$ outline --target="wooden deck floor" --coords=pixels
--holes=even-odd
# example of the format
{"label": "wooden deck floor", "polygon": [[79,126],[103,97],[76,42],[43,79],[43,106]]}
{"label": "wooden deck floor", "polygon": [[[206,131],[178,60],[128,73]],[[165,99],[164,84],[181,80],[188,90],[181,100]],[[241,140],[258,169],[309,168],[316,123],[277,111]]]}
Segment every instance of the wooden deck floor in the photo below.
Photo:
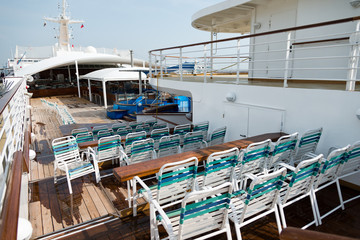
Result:
{"label": "wooden deck floor", "polygon": [[[53,154],[50,146],[53,139],[62,136],[59,129],[60,123],[54,114],[43,106],[39,99],[31,99],[32,111],[32,127],[37,139],[33,144],[37,154],[37,158],[31,162],[31,179],[29,185],[29,204],[30,220],[34,229],[32,238],[38,238],[46,234],[45,238],[54,238],[47,234],[69,228],[75,225],[94,221],[110,216],[119,214],[123,216],[131,212],[127,209],[126,194],[126,186],[112,177],[102,179],[101,184],[96,184],[94,175],[86,176],[72,181],[73,195],[69,194],[66,180],[61,181],[54,185],[53,178]],[[135,218],[131,217],[113,218],[108,223],[103,222],[91,228],[77,232],[73,231],[71,235],[65,236],[64,233],[58,233],[66,239],[150,239],[149,214],[145,211]],[[345,211],[340,210],[326,218],[322,226],[310,229],[353,237],[360,237],[360,214],[360,199],[348,204]],[[105,110],[85,100],[66,96],[68,97],[51,97],[46,100],[65,105],[78,123],[107,123],[112,121],[105,118]],[[242,230],[244,239],[278,239],[277,229],[274,217],[267,217],[246,227]],[[286,214],[289,226],[298,227],[310,221],[312,216],[309,200],[306,199],[300,203],[290,207]],[[335,204],[337,199],[334,195],[334,189],[330,188],[318,197],[321,206],[329,208]],[[359,193],[349,189],[346,194],[350,196]],[[145,203],[140,198],[139,204]],[[213,239],[225,239],[224,237]]]}

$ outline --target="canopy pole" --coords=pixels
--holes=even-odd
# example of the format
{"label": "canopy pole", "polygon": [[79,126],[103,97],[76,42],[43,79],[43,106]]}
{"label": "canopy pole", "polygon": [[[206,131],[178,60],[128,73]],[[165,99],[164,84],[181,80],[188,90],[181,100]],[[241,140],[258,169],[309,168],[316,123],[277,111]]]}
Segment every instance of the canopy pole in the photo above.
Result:
{"label": "canopy pole", "polygon": [[78,64],[76,60],[75,62],[76,74],[77,81],[78,93],[80,99],[81,97],[80,86],[79,79]]}
{"label": "canopy pole", "polygon": [[90,77],[88,80],[88,85],[89,97],[89,101],[92,102],[92,97],[91,86]]}
{"label": "canopy pole", "polygon": [[142,94],[142,84],[141,71],[139,71],[139,94]]}
{"label": "canopy pole", "polygon": [[107,109],[107,102],[106,87],[106,83],[103,79],[102,83],[103,89],[104,105],[105,109]]}

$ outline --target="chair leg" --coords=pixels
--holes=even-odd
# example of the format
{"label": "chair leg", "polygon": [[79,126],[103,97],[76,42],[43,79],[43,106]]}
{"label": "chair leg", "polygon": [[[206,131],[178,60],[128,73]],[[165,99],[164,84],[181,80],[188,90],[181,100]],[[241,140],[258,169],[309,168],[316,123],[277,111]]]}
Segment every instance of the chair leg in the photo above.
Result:
{"label": "chair leg", "polygon": [[311,204],[313,214],[314,218],[315,225],[317,226],[319,225],[319,221],[317,213],[317,210],[315,209],[318,209],[316,203],[316,201],[314,199],[312,193],[311,195],[311,191],[309,195],[309,196]]}
{"label": "chair leg", "polygon": [[57,166],[58,165],[54,164],[54,184],[58,183],[57,182],[57,175],[56,177],[57,170]]}
{"label": "chair leg", "polygon": [[234,224],[235,222],[235,229],[237,237],[238,240],[242,240],[240,228],[240,224],[237,223],[237,220],[235,220]]}
{"label": "chair leg", "polygon": [[339,180],[337,177],[336,182],[336,184],[339,197],[340,203],[340,205],[342,209],[343,211],[345,207],[344,206],[344,202],[342,196],[342,194],[340,186]]}
{"label": "chair leg", "polygon": [[69,189],[69,193],[72,194],[73,193],[71,183],[69,178],[67,178],[68,187]]}
{"label": "chair leg", "polygon": [[128,180],[127,183],[128,199],[127,198],[128,202],[129,208],[131,207],[131,193],[130,184],[130,180]]}
{"label": "chair leg", "polygon": [[312,194],[312,197],[314,202],[314,206],[317,214],[318,224],[319,225],[321,225],[322,224],[321,217],[319,210],[319,209],[316,198],[315,190],[313,189],[312,188],[310,194]]}
{"label": "chair leg", "polygon": [[277,208],[277,204],[275,204],[274,209],[274,211],[275,215],[278,228],[279,235],[281,233],[282,229],[280,219],[279,213]]}
{"label": "chair leg", "polygon": [[284,208],[280,202],[278,204],[280,215],[283,228],[286,228],[287,226],[285,216],[284,211],[283,207]]}

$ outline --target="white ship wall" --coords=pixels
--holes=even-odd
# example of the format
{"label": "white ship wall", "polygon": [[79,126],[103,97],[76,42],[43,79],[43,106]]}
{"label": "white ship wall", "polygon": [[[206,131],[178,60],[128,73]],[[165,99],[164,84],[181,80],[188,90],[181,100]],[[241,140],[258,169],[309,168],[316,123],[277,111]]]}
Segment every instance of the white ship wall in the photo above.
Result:
{"label": "white ship wall", "polygon": [[[323,135],[319,144],[318,151],[322,153],[327,154],[329,147],[343,146],[351,144],[360,139],[360,120],[356,117],[356,112],[360,107],[360,93],[332,90],[323,90],[267,87],[240,85],[217,84],[213,83],[209,84],[189,82],[183,82],[167,80],[159,80],[159,90],[163,90],[175,93],[178,90],[191,92],[193,99],[193,123],[210,120],[210,132],[216,128],[226,125],[228,128],[226,141],[230,141],[263,133],[269,132],[282,131],[288,133],[299,132],[301,136],[306,130],[320,127],[324,128]],[[232,91],[236,96],[235,102],[228,102],[225,97]],[[156,87],[156,79],[151,79],[151,84]]]}

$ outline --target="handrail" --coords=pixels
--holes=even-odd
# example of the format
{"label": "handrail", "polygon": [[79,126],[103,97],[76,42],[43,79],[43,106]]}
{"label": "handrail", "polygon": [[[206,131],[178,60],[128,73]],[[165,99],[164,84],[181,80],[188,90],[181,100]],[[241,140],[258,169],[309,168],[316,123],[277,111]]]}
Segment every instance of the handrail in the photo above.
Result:
{"label": "handrail", "polygon": [[22,163],[24,157],[22,151],[18,151],[14,153],[14,159],[12,165],[11,172],[8,176],[8,187],[6,191],[5,197],[2,210],[0,217],[0,239],[15,240],[17,239],[17,235],[18,219],[19,215],[21,186],[22,172]]}
{"label": "handrail", "polygon": [[21,85],[24,80],[23,78],[22,80],[18,82],[15,86],[10,89],[9,93],[5,94],[0,100],[0,115],[2,114],[5,108],[9,103],[14,96],[16,92],[17,92]]}
{"label": "handrail", "polygon": [[354,238],[344,237],[342,236],[331,234],[313,231],[308,230],[304,230],[292,227],[287,227],[281,232],[280,236],[280,240],[295,240],[293,239],[302,240],[306,240],[310,239],[315,240],[357,240]]}
{"label": "handrail", "polygon": [[360,20],[360,16],[354,16],[356,17],[345,18],[336,20],[328,21],[312,24],[304,25],[296,27],[293,27],[282,29],[259,33],[252,34],[236,37],[222,39],[197,43],[172,47],[150,50],[149,53],[150,55],[152,52],[161,51],[174,49],[183,48],[196,46],[203,45],[207,45],[207,44],[223,42],[228,41],[237,40],[256,37],[266,35],[275,34],[283,32],[287,32],[292,31],[305,29],[310,28],[319,27],[323,26],[336,24]]}

